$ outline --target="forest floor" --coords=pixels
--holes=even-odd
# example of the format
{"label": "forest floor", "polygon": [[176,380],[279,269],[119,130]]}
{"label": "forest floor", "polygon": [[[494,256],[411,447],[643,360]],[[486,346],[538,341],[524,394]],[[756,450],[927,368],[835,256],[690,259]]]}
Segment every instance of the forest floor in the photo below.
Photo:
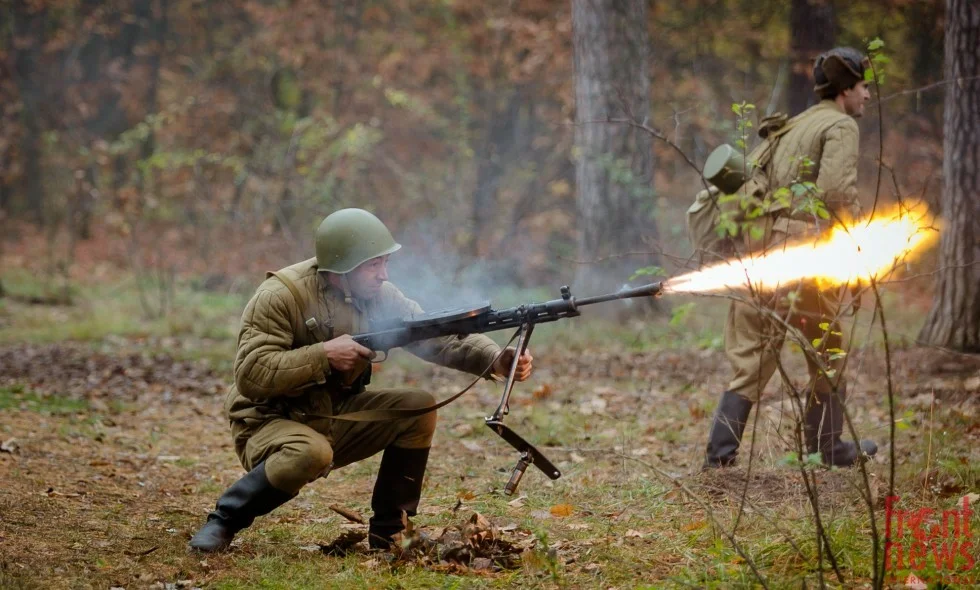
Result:
{"label": "forest floor", "polygon": [[[882,549],[887,515],[892,514],[893,563],[887,581],[896,587],[915,587],[915,579],[961,587],[979,584],[980,510],[974,510],[980,489],[980,359],[910,345],[929,301],[889,294],[896,437],[891,447],[885,350],[869,335],[850,363],[849,410],[860,433],[879,442],[881,452],[861,470],[811,468],[836,569],[825,558],[818,568],[816,527],[801,471],[790,455],[794,412],[788,397],[773,379],[735,468],[699,474],[712,411],[730,371],[718,340],[725,311],[717,302],[698,300],[670,319],[615,325],[580,318],[542,330],[534,337],[535,375],[516,389],[507,423],[539,448],[563,471],[555,482],[531,467],[514,497],[501,493],[518,454],[481,424],[499,399],[499,385],[484,383],[442,412],[415,529],[442,540],[444,550],[403,556],[369,551],[364,541],[327,555],[324,546],[365,529],[331,509],[332,505],[367,517],[378,457],[333,472],[239,535],[229,553],[208,556],[187,552],[187,542],[224,488],[242,475],[220,407],[230,380],[235,331],[244,297],[182,289],[174,312],[158,320],[140,320],[133,285],[123,281],[77,292],[73,305],[38,305],[29,298],[31,278],[7,273],[4,283],[13,294],[0,301],[0,588],[417,588],[554,587],[587,588],[733,587],[871,586],[874,536]],[[378,368],[375,384],[424,386],[441,399],[469,383],[466,376],[398,354]],[[787,345],[785,363],[795,377],[805,379],[803,359]],[[894,510],[886,510],[891,452],[896,460]]]}

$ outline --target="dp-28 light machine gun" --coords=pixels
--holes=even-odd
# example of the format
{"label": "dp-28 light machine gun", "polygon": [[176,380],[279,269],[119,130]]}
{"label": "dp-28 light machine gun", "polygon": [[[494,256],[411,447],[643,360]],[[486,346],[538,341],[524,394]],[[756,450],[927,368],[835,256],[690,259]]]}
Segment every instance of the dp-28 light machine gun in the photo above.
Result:
{"label": "dp-28 light machine gun", "polygon": [[580,299],[573,297],[568,286],[561,286],[561,299],[527,304],[500,310],[493,310],[489,302],[473,307],[458,308],[421,314],[403,319],[378,331],[352,336],[356,342],[374,351],[386,352],[413,342],[452,335],[463,337],[467,335],[516,328],[516,350],[499,404],[493,414],[485,419],[486,425],[521,453],[520,457],[505,487],[505,494],[513,494],[528,466],[533,464],[552,480],[559,478],[561,473],[550,460],[502,421],[509,412],[509,401],[514,382],[519,358],[527,348],[529,340],[536,325],[579,316],[581,307],[620,299],[659,296],[663,287],[663,283],[654,283],[612,293]]}

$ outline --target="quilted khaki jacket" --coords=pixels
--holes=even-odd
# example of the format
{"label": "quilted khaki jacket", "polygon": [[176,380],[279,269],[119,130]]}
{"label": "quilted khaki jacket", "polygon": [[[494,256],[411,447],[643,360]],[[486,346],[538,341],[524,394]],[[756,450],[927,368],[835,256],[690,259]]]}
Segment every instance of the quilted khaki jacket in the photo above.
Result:
{"label": "quilted khaki jacket", "polygon": [[[859,129],[856,120],[848,115],[832,100],[823,100],[797,116],[791,129],[779,138],[772,156],[769,172],[770,188],[787,187],[797,181],[813,181],[820,191],[819,197],[832,213],[831,220],[825,221],[816,218],[811,214],[802,212],[783,214],[788,217],[820,225],[827,225],[833,222],[835,214],[845,217],[858,215],[860,211],[856,185],[859,148]],[[807,171],[802,164],[804,157],[814,163]],[[797,196],[788,208],[791,212],[800,204]]]}
{"label": "quilted khaki jacket", "polygon": [[[400,318],[423,311],[419,305],[406,297],[393,284],[385,283],[377,299],[362,305],[345,303],[343,294],[318,274],[315,258],[277,271],[293,281],[303,299],[298,304],[286,285],[270,273],[248,303],[243,313],[234,368],[234,384],[226,395],[225,408],[228,419],[254,424],[272,417],[291,417],[321,431],[330,421],[304,417],[305,414],[332,415],[331,397],[340,394],[345,375],[333,373],[320,343],[305,322],[311,314],[320,322],[322,335],[327,339],[332,325],[332,337],[367,332],[372,319]],[[473,374],[481,374],[501,348],[485,335],[471,335],[462,339],[452,336],[414,343],[405,348],[422,359]]]}

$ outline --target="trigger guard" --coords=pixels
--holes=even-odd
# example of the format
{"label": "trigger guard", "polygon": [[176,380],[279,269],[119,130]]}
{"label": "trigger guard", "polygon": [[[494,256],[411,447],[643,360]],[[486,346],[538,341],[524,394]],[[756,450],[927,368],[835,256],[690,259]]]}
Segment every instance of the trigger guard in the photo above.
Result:
{"label": "trigger guard", "polygon": [[[372,363],[379,363],[383,362],[387,360],[389,355],[388,351],[376,351],[374,356],[371,360]],[[379,355],[384,355],[380,358],[378,358]]]}

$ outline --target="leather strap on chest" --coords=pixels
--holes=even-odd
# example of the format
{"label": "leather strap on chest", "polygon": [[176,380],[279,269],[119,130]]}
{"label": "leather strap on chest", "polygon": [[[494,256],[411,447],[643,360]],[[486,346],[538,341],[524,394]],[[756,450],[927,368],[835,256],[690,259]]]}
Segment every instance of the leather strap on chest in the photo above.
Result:
{"label": "leather strap on chest", "polygon": [[304,319],[304,323],[318,341],[323,342],[330,339],[332,335],[325,336],[321,328],[320,323],[315,316],[305,304],[299,289],[293,281],[280,272],[272,271],[269,273],[274,276],[284,284],[291,293],[297,305],[301,307],[301,312]]}

